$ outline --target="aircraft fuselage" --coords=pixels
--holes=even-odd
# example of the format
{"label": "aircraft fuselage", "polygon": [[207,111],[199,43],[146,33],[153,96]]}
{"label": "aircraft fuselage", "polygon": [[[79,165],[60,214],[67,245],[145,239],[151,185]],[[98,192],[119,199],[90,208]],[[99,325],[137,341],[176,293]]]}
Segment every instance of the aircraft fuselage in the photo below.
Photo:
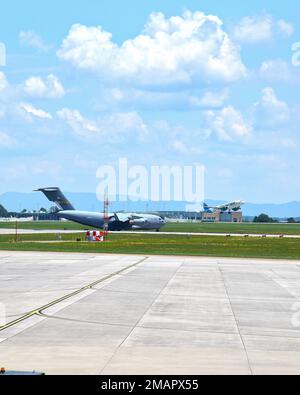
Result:
{"label": "aircraft fuselage", "polygon": [[108,222],[108,229],[112,231],[128,230],[132,229],[151,230],[159,230],[165,225],[165,221],[160,217],[156,215],[147,214],[137,215],[139,214],[134,214],[127,216],[128,218],[121,220],[118,216],[123,216],[123,214],[108,214],[107,219],[104,219],[104,213],[91,212],[72,210],[65,210],[57,213],[60,218],[75,222],[83,225],[97,229],[103,229],[106,221]]}

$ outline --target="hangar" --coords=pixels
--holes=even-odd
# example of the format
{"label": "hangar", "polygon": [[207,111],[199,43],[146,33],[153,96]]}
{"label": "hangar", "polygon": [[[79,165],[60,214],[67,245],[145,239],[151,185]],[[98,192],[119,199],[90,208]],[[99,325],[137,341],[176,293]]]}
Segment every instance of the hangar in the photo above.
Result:
{"label": "hangar", "polygon": [[200,213],[201,221],[204,222],[211,222],[218,223],[216,222],[233,223],[242,223],[243,221],[243,215],[242,211],[232,212],[223,212],[219,211],[211,212],[203,211]]}

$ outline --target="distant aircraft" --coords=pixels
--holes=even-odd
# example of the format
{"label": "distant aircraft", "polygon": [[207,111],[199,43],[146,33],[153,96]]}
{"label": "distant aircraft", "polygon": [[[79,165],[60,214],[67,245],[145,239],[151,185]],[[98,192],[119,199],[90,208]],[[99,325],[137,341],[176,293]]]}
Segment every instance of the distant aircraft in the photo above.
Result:
{"label": "distant aircraft", "polygon": [[241,208],[245,203],[244,201],[238,200],[239,201],[230,202],[222,205],[216,206],[209,206],[205,203],[203,204],[204,210],[205,212],[212,213],[218,211],[224,212],[228,211],[229,212],[233,211],[235,212],[240,210]]}
{"label": "distant aircraft", "polygon": [[52,188],[42,188],[37,190],[36,192],[42,192],[47,197],[49,201],[53,202],[57,205],[58,209],[57,215],[61,218],[75,222],[80,224],[98,229],[102,229],[104,226],[106,221],[108,222],[108,230],[113,231],[130,230],[134,229],[141,230],[154,230],[159,231],[166,223],[164,219],[158,215],[148,214],[120,213],[109,213],[106,219],[104,213],[80,211],[76,210],[66,197],[64,195],[59,188],[54,187]]}

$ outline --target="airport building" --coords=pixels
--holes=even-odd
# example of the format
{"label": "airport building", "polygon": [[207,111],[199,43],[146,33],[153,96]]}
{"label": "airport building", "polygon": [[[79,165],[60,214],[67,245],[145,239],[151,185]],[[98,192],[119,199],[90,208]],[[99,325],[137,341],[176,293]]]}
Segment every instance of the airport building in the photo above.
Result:
{"label": "airport building", "polygon": [[204,211],[200,213],[201,217],[201,221],[204,222],[211,222],[238,223],[242,223],[243,221],[243,214],[241,211],[233,212],[220,212],[222,211],[208,212]]}

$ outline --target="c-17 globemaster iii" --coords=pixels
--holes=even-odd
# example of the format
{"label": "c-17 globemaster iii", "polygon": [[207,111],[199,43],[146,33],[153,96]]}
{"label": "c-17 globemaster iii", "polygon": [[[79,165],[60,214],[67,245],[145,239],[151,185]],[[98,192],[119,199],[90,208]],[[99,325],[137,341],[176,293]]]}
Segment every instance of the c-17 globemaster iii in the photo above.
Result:
{"label": "c-17 globemaster iii", "polygon": [[97,229],[102,229],[105,225],[107,221],[109,231],[136,230],[154,230],[159,231],[166,223],[162,216],[151,214],[121,213],[109,213],[106,215],[103,213],[97,212],[79,211],[75,209],[58,187],[51,187],[49,188],[42,188],[37,190],[37,192],[42,192],[47,197],[49,201],[54,202],[58,208],[57,214],[60,218],[72,221],[89,227],[93,227]]}

